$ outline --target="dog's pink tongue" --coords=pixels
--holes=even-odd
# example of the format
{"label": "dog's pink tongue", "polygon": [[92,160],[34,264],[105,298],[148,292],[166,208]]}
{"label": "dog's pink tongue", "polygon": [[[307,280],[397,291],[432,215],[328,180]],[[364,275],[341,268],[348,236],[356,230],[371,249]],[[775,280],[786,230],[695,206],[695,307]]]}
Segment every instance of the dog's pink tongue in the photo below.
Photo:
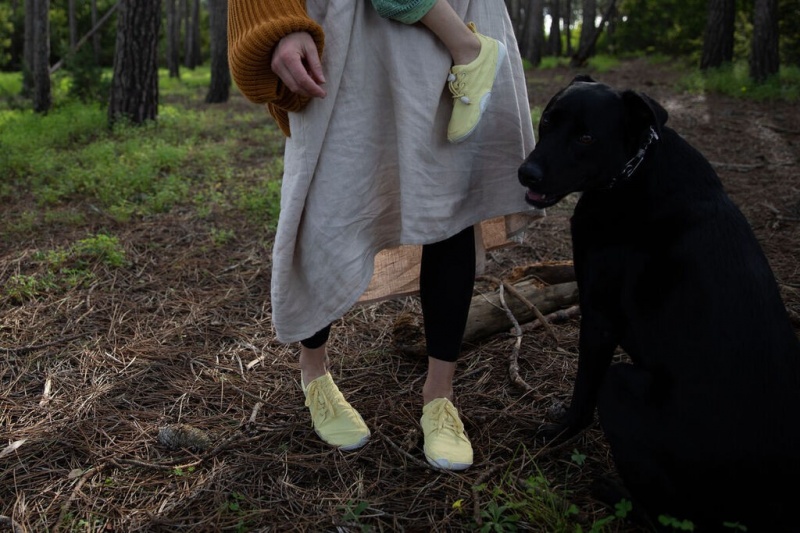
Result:
{"label": "dog's pink tongue", "polygon": [[540,194],[528,189],[526,193],[526,195],[527,199],[536,202],[541,202],[545,200],[545,195]]}

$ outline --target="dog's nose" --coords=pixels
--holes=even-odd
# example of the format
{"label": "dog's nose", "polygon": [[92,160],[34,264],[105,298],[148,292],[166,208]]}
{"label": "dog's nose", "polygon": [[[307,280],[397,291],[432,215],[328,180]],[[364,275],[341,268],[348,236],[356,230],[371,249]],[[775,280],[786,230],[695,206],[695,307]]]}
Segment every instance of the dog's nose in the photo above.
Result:
{"label": "dog's nose", "polygon": [[544,173],[542,167],[534,161],[527,160],[519,167],[518,174],[518,179],[523,186],[530,187],[534,187],[544,179]]}

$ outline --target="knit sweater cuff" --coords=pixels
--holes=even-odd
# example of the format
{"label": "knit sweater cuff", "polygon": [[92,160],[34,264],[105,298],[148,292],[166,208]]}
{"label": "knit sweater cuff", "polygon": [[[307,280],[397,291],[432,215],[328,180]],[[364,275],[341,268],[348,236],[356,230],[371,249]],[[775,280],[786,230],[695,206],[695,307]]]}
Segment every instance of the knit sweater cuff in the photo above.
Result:
{"label": "knit sweater cuff", "polygon": [[232,76],[238,88],[246,98],[255,103],[269,103],[277,107],[290,111],[300,111],[308,102],[308,98],[301,97],[291,92],[271,69],[271,61],[274,49],[280,40],[287,35],[296,32],[308,32],[314,40],[320,55],[324,45],[324,34],[321,27],[303,13],[268,16],[262,13],[244,13],[245,9],[236,9],[233,2],[229,12],[229,30],[228,34],[229,63]]}

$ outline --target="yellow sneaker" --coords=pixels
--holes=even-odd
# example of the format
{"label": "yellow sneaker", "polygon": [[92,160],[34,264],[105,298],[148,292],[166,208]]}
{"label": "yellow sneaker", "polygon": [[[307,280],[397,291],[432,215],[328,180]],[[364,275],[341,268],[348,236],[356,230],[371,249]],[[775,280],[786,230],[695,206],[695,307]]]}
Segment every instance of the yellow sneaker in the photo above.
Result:
{"label": "yellow sneaker", "polygon": [[301,386],[306,397],[305,406],[309,408],[312,420],[312,424],[318,436],[325,442],[344,451],[349,451],[357,449],[365,445],[369,439],[370,432],[359,413],[348,403],[333,381],[331,374],[327,373],[315,379],[306,387],[301,381]]}
{"label": "yellow sneaker", "polygon": [[432,465],[439,468],[450,470],[464,470],[473,464],[473,450],[455,406],[447,398],[437,398],[423,407],[423,414],[420,421],[424,436],[424,451],[427,461]]}
{"label": "yellow sneaker", "polygon": [[449,87],[454,99],[454,107],[448,127],[448,140],[452,143],[459,143],[466,139],[476,128],[491,97],[491,91],[500,66],[506,54],[506,48],[501,42],[478,33],[475,24],[471,22],[467,25],[477,36],[481,43],[481,50],[477,58],[467,65],[453,65],[448,77]]}

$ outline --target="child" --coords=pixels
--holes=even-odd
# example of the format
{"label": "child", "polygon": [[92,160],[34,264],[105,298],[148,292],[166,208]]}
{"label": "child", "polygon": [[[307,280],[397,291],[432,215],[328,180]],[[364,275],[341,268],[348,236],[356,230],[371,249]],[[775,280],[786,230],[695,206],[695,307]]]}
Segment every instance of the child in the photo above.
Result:
{"label": "child", "polygon": [[374,7],[380,16],[408,24],[419,22],[432,31],[448,50],[453,60],[453,64],[448,77],[449,87],[454,99],[454,106],[448,128],[447,138],[452,143],[460,143],[474,131],[491,96],[491,91],[499,66],[506,54],[505,46],[498,41],[480,34],[473,23],[466,25],[446,0],[371,0]]}

